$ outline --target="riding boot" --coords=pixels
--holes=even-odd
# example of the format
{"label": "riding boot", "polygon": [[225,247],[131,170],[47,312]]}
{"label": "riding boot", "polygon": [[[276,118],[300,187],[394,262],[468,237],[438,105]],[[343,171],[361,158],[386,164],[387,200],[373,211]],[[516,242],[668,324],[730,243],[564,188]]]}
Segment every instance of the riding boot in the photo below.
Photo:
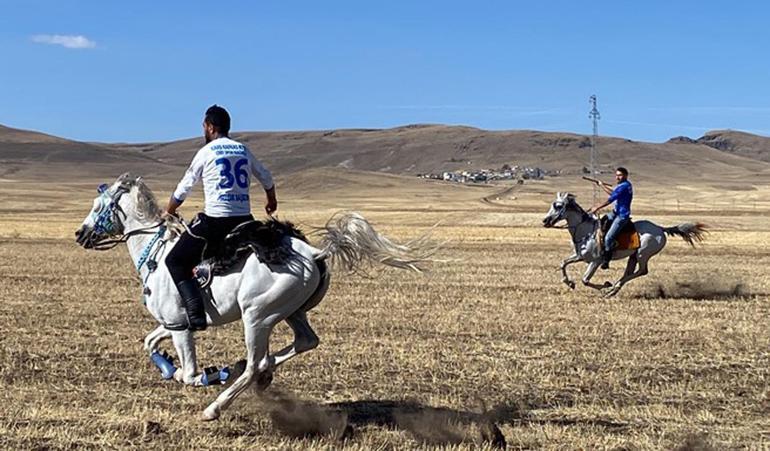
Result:
{"label": "riding boot", "polygon": [[613,252],[611,251],[604,250],[602,254],[602,260],[601,269],[609,269],[609,265],[612,258],[612,256]]}
{"label": "riding boot", "polygon": [[185,280],[177,284],[178,290],[182,298],[188,318],[189,330],[206,330],[207,323],[202,296],[199,286],[196,280]]}

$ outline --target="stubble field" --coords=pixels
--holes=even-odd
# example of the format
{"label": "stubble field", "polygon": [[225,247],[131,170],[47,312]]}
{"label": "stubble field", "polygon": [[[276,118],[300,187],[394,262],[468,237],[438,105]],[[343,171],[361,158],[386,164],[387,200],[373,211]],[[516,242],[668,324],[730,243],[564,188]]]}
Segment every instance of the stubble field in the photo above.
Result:
{"label": "stubble field", "polygon": [[[125,249],[86,253],[70,237],[90,206],[92,185],[67,186],[74,198],[64,197],[61,187],[0,185],[3,200],[0,206],[0,367],[4,384],[0,409],[0,449],[147,448],[216,449],[395,449],[442,446],[464,448],[493,447],[488,425],[496,424],[510,449],[672,449],[680,446],[759,449],[770,446],[770,286],[767,211],[665,211],[650,205],[644,215],[666,226],[694,218],[714,225],[705,245],[693,250],[674,237],[662,254],[651,260],[650,276],[630,283],[616,298],[604,299],[586,287],[571,291],[561,283],[557,265],[571,251],[566,231],[537,227],[556,188],[545,182],[499,198],[494,188],[474,189],[427,184],[413,189],[376,186],[368,190],[285,186],[281,213],[302,225],[320,225],[336,210],[354,207],[387,235],[403,241],[430,230],[435,240],[446,241],[438,263],[425,275],[374,269],[366,276],[335,273],[328,296],[309,316],[322,345],[281,367],[267,393],[246,392],[217,422],[201,423],[198,415],[222,388],[193,388],[162,380],[142,349],[141,339],[156,326],[140,302],[141,288]],[[238,323],[197,334],[201,366],[230,364],[244,357],[241,327]],[[281,324],[272,338],[273,350],[290,341],[289,329]],[[619,277],[621,265],[616,263],[611,271],[597,274],[596,280]],[[16,190],[33,193],[34,205],[13,195]],[[191,201],[184,212],[190,218],[198,205]]]}

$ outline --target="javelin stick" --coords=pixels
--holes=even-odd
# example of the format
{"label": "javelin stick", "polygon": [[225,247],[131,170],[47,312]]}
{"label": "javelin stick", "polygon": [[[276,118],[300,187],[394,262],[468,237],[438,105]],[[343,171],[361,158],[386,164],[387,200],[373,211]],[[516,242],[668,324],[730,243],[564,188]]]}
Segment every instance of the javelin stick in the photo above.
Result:
{"label": "javelin stick", "polygon": [[603,185],[607,185],[606,183],[600,180],[593,178],[585,176],[584,176],[582,178],[590,182],[599,184]]}

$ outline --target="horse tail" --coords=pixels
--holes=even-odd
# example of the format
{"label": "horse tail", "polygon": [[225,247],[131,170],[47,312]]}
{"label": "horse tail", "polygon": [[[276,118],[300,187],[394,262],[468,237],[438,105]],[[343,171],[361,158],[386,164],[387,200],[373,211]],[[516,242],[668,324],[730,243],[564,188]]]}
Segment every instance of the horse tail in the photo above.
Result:
{"label": "horse tail", "polygon": [[325,226],[317,230],[322,235],[321,244],[321,251],[315,256],[316,260],[325,259],[331,256],[333,264],[339,264],[349,271],[355,271],[362,263],[369,264],[374,262],[402,269],[407,269],[422,273],[424,264],[435,261],[431,257],[440,249],[441,245],[430,242],[427,235],[403,244],[398,244],[377,232],[368,221],[362,215],[352,212],[334,214],[327,222]]}
{"label": "horse tail", "polygon": [[663,231],[667,234],[673,236],[673,235],[680,236],[685,241],[693,247],[695,247],[695,242],[702,242],[705,238],[704,234],[708,232],[706,226],[701,223],[683,223],[676,226],[664,228]]}

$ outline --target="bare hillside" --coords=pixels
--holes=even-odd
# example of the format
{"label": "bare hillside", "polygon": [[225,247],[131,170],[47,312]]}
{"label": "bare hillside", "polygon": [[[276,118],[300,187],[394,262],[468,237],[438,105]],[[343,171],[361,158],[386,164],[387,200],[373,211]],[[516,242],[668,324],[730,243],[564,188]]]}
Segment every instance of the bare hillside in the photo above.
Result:
{"label": "bare hillside", "polygon": [[[259,158],[277,174],[295,173],[312,168],[326,167],[409,175],[446,171],[500,168],[503,164],[534,166],[568,175],[580,175],[589,159],[590,139],[579,134],[530,131],[490,131],[460,126],[412,125],[388,129],[350,129],[327,131],[274,132],[242,132],[233,134],[234,138],[246,143]],[[165,143],[119,144],[81,143],[32,132],[1,127],[0,132],[0,177],[16,173],[16,177],[76,175],[113,175],[129,170],[146,175],[179,176],[203,143],[202,137]],[[665,143],[642,143],[619,138],[603,137],[598,140],[599,160],[605,173],[620,165],[628,166],[634,176],[654,180],[698,180],[740,182],[764,183],[770,181],[770,153],[766,147],[770,139],[738,132],[713,132],[699,139],[677,138]]]}
{"label": "bare hillside", "polygon": [[[498,168],[504,164],[536,166],[569,174],[579,174],[588,161],[590,145],[589,137],[575,134],[531,131],[488,131],[468,127],[433,125],[417,125],[382,130],[376,129],[294,132],[250,132],[234,134],[235,139],[245,142],[265,163],[278,172],[291,172],[318,167],[335,167],[402,174],[413,174],[465,169]],[[610,137],[598,139],[599,158],[607,172],[618,165],[628,166],[634,174],[652,178],[693,177],[739,178],[761,174],[770,175],[770,165],[746,155],[725,151],[696,141],[689,142],[645,143]],[[145,153],[169,164],[186,165],[202,142],[202,138],[152,146],[144,145]]]}
{"label": "bare hillside", "polygon": [[117,149],[112,146],[74,141],[37,132],[0,126],[0,177],[9,177],[30,179],[63,180],[119,171],[151,172],[159,169],[157,161],[150,156],[137,152],[128,152]]}
{"label": "bare hillside", "polygon": [[749,133],[730,130],[715,130],[707,133],[702,137],[696,140],[697,143],[704,144],[719,150],[767,162],[770,162],[770,138]]}

